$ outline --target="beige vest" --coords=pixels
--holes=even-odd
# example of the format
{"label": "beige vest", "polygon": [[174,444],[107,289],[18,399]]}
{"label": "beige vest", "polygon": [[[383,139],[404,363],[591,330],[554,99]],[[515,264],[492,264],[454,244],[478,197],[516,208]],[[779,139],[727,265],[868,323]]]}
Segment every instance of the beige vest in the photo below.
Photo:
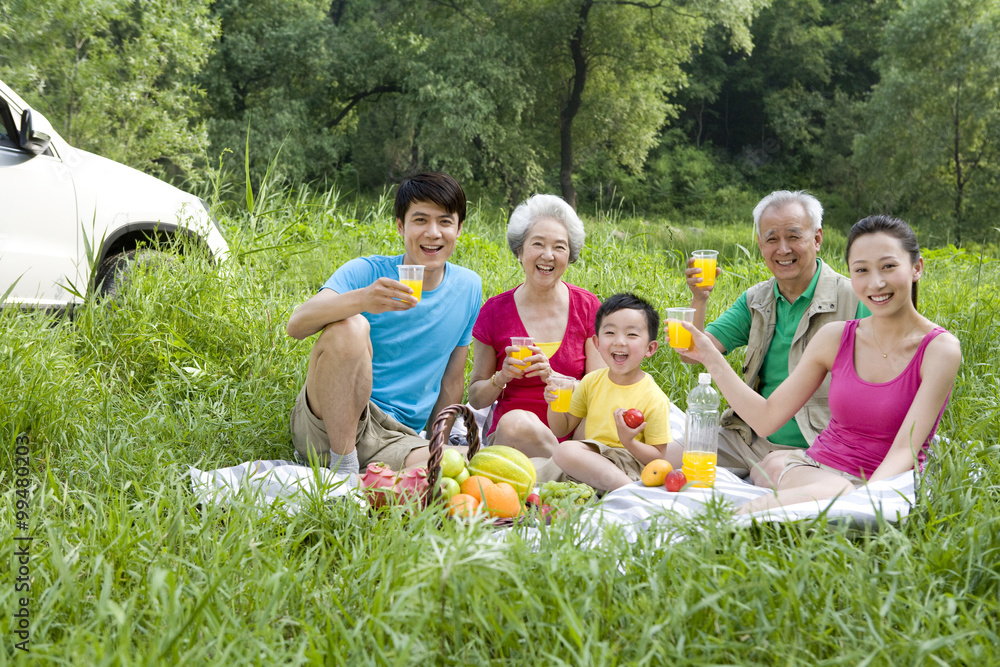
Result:
{"label": "beige vest", "polygon": [[[820,273],[812,301],[801,319],[793,337],[788,360],[790,374],[799,362],[808,343],[819,329],[829,322],[855,319],[859,301],[853,290],[849,279],[839,274],[823,262],[819,262]],[[751,313],[752,319],[744,363],[743,374],[746,384],[757,391],[760,370],[774,333],[776,317],[775,277],[748,288],[746,301]],[[818,433],[828,426],[830,418],[828,399],[830,378],[828,374],[820,387],[796,414],[795,419],[806,441],[811,445]],[[730,407],[722,416],[721,426],[738,431],[747,444],[751,444],[752,430]]]}

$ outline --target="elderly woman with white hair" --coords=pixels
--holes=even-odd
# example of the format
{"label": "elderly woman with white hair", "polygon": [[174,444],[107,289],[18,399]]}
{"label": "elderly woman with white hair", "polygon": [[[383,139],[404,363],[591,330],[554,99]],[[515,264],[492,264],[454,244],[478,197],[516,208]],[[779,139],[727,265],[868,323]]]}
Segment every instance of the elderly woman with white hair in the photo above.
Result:
{"label": "elderly woman with white hair", "polygon": [[[515,447],[531,457],[551,457],[558,441],[548,427],[545,385],[553,372],[579,379],[586,373],[605,366],[593,343],[595,315],[601,301],[590,292],[560,280],[568,265],[576,261],[585,240],[583,224],[571,206],[556,195],[536,194],[518,206],[511,215],[507,232],[508,244],[524,270],[525,281],[515,288],[491,298],[483,305],[473,330],[474,367],[469,382],[469,403],[478,410],[497,402],[485,435],[487,444],[503,444]],[[522,368],[511,356],[511,338],[530,336],[536,341]]]}

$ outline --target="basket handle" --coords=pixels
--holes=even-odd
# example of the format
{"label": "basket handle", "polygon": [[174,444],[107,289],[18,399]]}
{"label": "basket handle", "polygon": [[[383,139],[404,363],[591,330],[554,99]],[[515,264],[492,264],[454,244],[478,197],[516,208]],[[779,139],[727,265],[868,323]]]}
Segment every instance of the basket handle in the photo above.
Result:
{"label": "basket handle", "polygon": [[432,435],[429,446],[429,456],[427,466],[429,487],[428,492],[428,502],[436,501],[439,494],[438,484],[441,468],[441,462],[444,446],[449,440],[451,428],[459,415],[463,417],[468,432],[467,437],[469,444],[467,457],[470,461],[480,447],[479,430],[473,411],[465,404],[454,404],[446,407],[439,412],[432,426]]}

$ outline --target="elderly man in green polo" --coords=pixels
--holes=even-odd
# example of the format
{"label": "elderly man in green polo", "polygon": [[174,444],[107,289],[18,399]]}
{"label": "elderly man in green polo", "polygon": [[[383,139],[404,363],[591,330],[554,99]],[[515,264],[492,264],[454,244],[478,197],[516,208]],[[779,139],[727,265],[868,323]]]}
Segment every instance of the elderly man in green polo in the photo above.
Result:
{"label": "elderly man in green polo", "polygon": [[[803,191],[774,191],[758,203],[753,212],[757,243],[773,277],[750,287],[718,318],[705,327],[705,313],[711,287],[699,287],[700,271],[690,263],[685,275],[693,296],[691,305],[695,310],[695,326],[704,331],[724,355],[746,345],[743,375],[747,384],[766,397],[785,380],[801,358],[810,339],[827,322],[867,317],[870,313],[854,294],[849,279],[839,274],[817,257],[822,241],[822,205],[815,197]],[[804,407],[785,425],[767,437],[756,434],[731,408],[725,412],[721,421],[718,464],[761,486],[772,486],[781,470],[780,465],[769,465],[768,455],[773,452],[808,447],[829,422],[829,376]]]}

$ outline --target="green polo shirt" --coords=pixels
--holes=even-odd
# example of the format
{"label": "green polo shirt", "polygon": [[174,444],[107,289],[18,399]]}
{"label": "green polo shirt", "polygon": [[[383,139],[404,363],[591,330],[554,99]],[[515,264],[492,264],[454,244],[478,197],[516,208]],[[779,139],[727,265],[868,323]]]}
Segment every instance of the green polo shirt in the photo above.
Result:
{"label": "green polo shirt", "polygon": [[[769,347],[765,355],[759,375],[759,391],[766,399],[789,376],[788,360],[793,339],[802,317],[806,312],[813,298],[820,273],[819,269],[821,260],[817,258],[817,267],[809,286],[794,303],[789,303],[781,294],[775,281],[776,313],[775,330]],[[706,326],[706,330],[711,334],[730,352],[748,343],[752,319],[745,291],[731,307],[712,323]],[[768,438],[773,443],[804,448],[808,445],[794,417]],[[859,302],[856,317],[861,318],[870,315],[868,309]]]}

